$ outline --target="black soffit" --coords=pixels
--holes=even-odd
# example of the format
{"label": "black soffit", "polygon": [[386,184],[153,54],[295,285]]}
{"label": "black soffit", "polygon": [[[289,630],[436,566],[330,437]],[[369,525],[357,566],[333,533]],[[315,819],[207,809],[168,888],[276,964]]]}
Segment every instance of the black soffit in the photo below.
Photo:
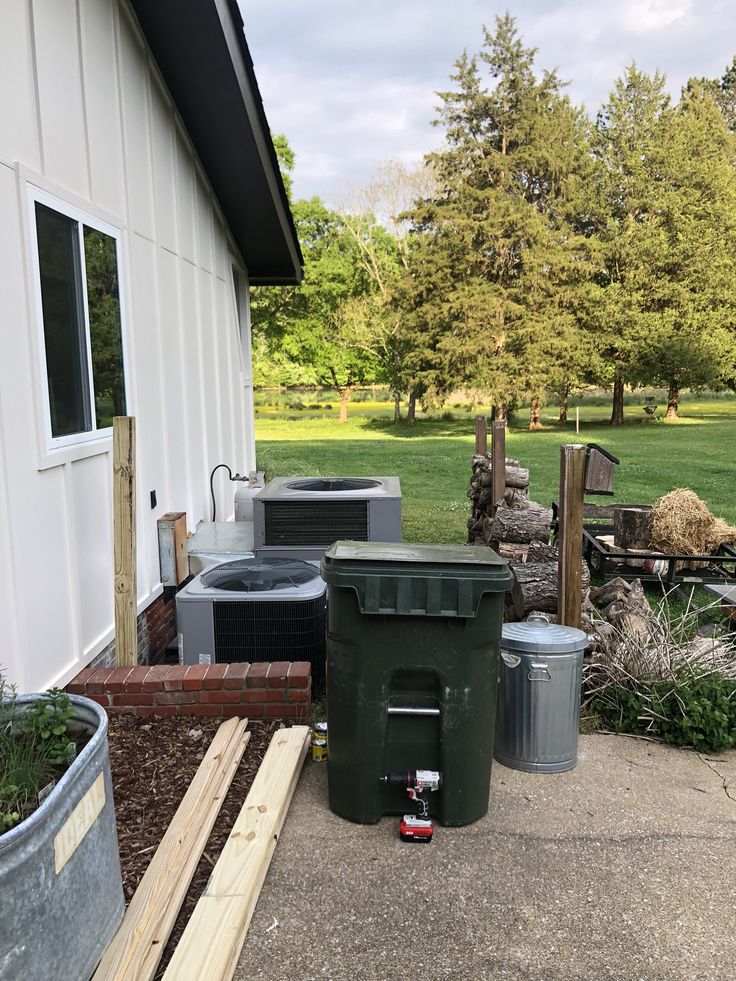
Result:
{"label": "black soffit", "polygon": [[129,0],[155,59],[219,201],[232,234],[246,264],[252,285],[298,283],[302,275],[302,256],[272,142],[236,0]]}

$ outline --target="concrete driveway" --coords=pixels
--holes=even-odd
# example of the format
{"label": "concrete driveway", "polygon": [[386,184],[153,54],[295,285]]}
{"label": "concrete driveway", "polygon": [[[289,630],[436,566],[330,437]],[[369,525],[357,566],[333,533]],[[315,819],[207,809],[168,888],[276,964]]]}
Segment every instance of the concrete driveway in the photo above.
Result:
{"label": "concrete driveway", "polygon": [[405,981],[482,981],[501,978],[570,981],[576,979],[658,980],[736,979],[736,752],[714,758],[621,736],[581,736],[579,767],[564,775],[529,775],[494,764],[489,814],[483,820],[462,829],[437,828],[431,845],[409,845],[397,840],[397,818],[386,818],[377,826],[357,826],[334,816],[327,808],[326,767],[307,762],[257,907],[235,976],[238,981]]}

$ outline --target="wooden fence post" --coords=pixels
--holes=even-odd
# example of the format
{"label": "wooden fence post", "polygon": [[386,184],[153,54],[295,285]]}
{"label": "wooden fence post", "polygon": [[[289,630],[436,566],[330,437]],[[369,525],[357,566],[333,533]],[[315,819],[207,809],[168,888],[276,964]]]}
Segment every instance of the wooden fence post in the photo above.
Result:
{"label": "wooden fence post", "polygon": [[492,477],[492,516],[496,510],[503,500],[506,487],[506,467],[505,440],[506,428],[505,421],[493,418],[491,434],[492,439],[491,443],[492,449],[491,455]]}
{"label": "wooden fence post", "polygon": [[558,568],[558,616],[561,624],[579,628],[581,623],[582,591],[582,568],[583,510],[585,487],[586,447],[581,444],[566,444],[561,447],[560,470],[560,496],[558,536],[559,561]]}
{"label": "wooden fence post", "polygon": [[116,665],[121,666],[134,666],[137,662],[137,589],[136,564],[135,417],[119,416],[113,418],[113,508],[114,530],[114,588]]}
{"label": "wooden fence post", "polygon": [[487,417],[483,415],[476,415],[475,422],[475,455],[487,455]]}

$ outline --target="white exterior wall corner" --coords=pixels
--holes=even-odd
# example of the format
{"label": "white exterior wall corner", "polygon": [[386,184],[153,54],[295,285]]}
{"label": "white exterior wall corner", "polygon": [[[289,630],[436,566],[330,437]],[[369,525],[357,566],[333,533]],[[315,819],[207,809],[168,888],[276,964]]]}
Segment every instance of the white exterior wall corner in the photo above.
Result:
{"label": "white exterior wall corner", "polygon": [[[83,211],[120,228],[128,409],[137,419],[138,565],[138,612],[161,593],[156,520],[167,510],[186,510],[190,531],[210,513],[208,473],[220,461],[242,471],[255,467],[247,293],[247,277],[218,204],[125,0],[15,0],[4,6],[0,46],[0,250],[0,327],[3,355],[0,372],[0,668],[23,692],[64,684],[108,644],[113,637],[111,439],[48,454],[43,437],[37,292],[30,266],[30,211],[25,190],[29,181]],[[219,515],[232,518],[232,487],[226,480],[217,484]],[[239,265],[242,323],[238,325],[231,266]],[[157,508],[150,509],[151,490],[157,493]]]}

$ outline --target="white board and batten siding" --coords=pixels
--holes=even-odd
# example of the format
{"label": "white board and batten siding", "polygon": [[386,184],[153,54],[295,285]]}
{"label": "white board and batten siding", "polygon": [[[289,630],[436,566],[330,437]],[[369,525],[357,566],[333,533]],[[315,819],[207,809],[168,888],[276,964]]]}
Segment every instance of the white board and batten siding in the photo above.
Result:
{"label": "white board and batten siding", "polygon": [[[238,257],[218,205],[125,0],[2,0],[0,39],[0,323],[0,669],[24,692],[65,684],[113,638],[111,436],[50,451],[46,436],[40,294],[34,273],[29,183],[85,214],[120,230],[122,303],[128,412],[138,420],[138,605],[142,611],[161,591],[156,522],[163,512],[185,510],[190,531],[210,513],[208,473],[220,461],[242,471],[255,468],[246,271]],[[232,517],[232,484],[218,479],[219,517]],[[241,319],[238,323],[232,264],[238,268]],[[156,490],[158,506],[150,509],[151,491]]]}

